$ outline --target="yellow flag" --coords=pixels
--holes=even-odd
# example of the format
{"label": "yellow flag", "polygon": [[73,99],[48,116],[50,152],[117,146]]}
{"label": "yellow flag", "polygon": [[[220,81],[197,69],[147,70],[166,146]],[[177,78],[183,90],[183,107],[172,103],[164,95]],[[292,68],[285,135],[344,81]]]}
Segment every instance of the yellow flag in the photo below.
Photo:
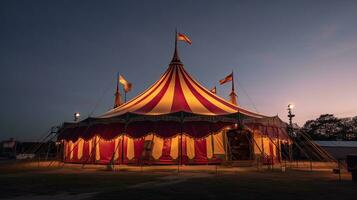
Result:
{"label": "yellow flag", "polygon": [[124,90],[125,92],[129,92],[131,90],[132,86],[132,84],[125,79],[121,74],[119,77],[119,82],[124,86]]}

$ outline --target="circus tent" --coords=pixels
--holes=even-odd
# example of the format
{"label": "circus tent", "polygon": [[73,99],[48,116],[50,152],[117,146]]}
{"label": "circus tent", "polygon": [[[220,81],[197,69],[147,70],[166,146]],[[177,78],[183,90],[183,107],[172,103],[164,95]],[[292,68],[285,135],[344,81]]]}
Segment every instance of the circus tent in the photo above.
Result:
{"label": "circus tent", "polygon": [[[278,157],[280,143],[290,140],[285,131],[287,125],[277,117],[269,117],[248,110],[231,103],[211,92],[194,79],[185,69],[178,55],[176,39],[173,59],[164,73],[152,86],[131,100],[95,118],[89,118],[76,123],[63,123],[58,139],[63,143],[63,158],[65,162],[86,163],[141,164],[145,163],[154,164],[183,164],[220,163],[228,159],[229,149],[226,132],[243,128],[252,132],[252,140],[257,140],[261,137],[261,143],[253,145],[257,155]],[[264,152],[264,144],[268,150]]]}

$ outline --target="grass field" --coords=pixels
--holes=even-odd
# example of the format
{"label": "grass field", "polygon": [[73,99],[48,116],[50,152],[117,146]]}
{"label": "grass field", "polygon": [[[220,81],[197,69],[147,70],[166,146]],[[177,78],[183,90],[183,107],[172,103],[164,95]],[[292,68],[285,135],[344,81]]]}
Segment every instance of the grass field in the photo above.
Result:
{"label": "grass field", "polygon": [[273,170],[263,169],[259,170],[251,168],[230,168],[226,170],[219,168],[217,174],[213,166],[193,166],[183,167],[179,174],[176,167],[151,167],[137,168],[123,167],[114,171],[106,171],[104,166],[95,167],[87,166],[83,169],[77,165],[66,165],[62,167],[55,166],[48,168],[46,164],[42,166],[17,164],[0,164],[0,199],[50,199],[54,200],[67,199],[153,199],[214,199],[218,198],[253,199],[357,199],[357,184],[352,182],[349,174],[343,172],[341,182],[337,176],[329,171],[309,171],[289,169],[284,173],[277,169]]}

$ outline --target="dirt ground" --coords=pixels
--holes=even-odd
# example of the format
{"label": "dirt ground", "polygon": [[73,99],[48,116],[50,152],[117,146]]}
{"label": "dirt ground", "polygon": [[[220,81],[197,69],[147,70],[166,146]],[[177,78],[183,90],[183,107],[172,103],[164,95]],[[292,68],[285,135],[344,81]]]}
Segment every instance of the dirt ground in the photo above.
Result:
{"label": "dirt ground", "polygon": [[147,166],[141,167],[119,166],[112,170],[107,170],[106,166],[86,166],[55,163],[48,167],[48,162],[40,163],[0,163],[0,199],[26,200],[35,200],[50,199],[54,200],[89,199],[176,199],[212,199],[223,198],[246,199],[329,199],[357,199],[357,183],[352,183],[350,174],[343,171],[340,182],[338,175],[325,168],[316,168],[312,171],[308,168],[301,168],[297,169],[287,168],[285,172],[278,168],[271,169],[267,168],[230,167],[200,166],[183,166],[179,168],[175,166]]}

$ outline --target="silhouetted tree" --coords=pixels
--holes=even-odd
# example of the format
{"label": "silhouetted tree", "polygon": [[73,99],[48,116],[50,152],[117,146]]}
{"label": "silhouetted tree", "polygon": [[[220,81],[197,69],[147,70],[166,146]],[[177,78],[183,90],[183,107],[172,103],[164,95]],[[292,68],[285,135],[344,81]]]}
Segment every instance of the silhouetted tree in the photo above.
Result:
{"label": "silhouetted tree", "polygon": [[352,118],[338,118],[331,114],[323,114],[318,118],[314,120],[308,120],[300,130],[303,133],[310,135],[311,138],[315,140],[357,140],[357,116]]}

